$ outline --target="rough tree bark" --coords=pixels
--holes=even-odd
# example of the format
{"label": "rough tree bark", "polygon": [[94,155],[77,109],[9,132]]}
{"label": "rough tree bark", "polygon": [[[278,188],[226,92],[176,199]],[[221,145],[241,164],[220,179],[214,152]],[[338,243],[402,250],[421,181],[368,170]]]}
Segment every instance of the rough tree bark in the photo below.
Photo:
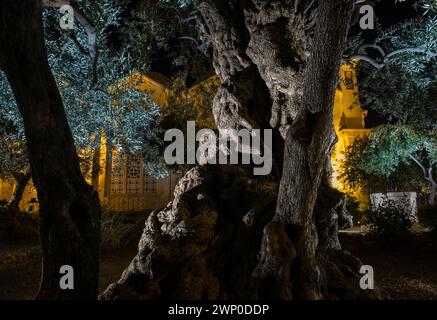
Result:
{"label": "rough tree bark", "polygon": [[19,210],[19,203],[20,203],[24,193],[24,191],[31,177],[31,173],[29,172],[25,172],[27,173],[18,173],[13,175],[15,183],[15,185],[11,199],[9,201],[7,206],[12,210],[17,211]]}
{"label": "rough tree bark", "polygon": [[[41,14],[41,1],[5,0],[0,3],[0,41],[2,45],[0,52],[0,66],[6,74],[16,99],[24,123],[26,139],[33,179],[38,195],[40,206],[41,230],[41,238],[43,254],[43,271],[38,298],[43,299],[96,299],[98,290],[100,226],[100,207],[97,194],[85,181],[81,173],[72,135],[67,122],[62,100],[49,66],[44,41]],[[61,276],[59,268],[63,265],[71,265],[74,270],[74,290],[60,290],[59,281]]]}
{"label": "rough tree bark", "polygon": [[[353,0],[339,0],[337,1],[323,1],[319,2],[317,19],[312,53],[303,75],[303,99],[295,108],[298,112],[286,136],[283,173],[280,185],[277,206],[275,216],[264,232],[262,257],[257,271],[264,277],[268,276],[274,279],[278,287],[272,288],[272,293],[279,298],[289,298],[318,299],[323,296],[323,287],[327,285],[323,268],[317,260],[318,242],[317,222],[314,210],[324,169],[335,139],[332,114],[334,96],[342,54],[353,9]],[[299,259],[299,266],[293,270],[284,270],[285,260],[289,265],[294,259]],[[287,241],[275,243],[270,240],[280,231]],[[291,271],[298,275],[292,285],[289,279]],[[295,246],[295,252],[289,249]],[[285,245],[282,251],[277,250]],[[283,255],[286,251],[290,255]]]}
{"label": "rough tree bark", "polygon": [[350,225],[351,219],[345,209],[341,194],[329,186],[327,161],[335,139],[332,126],[332,110],[335,87],[349,20],[353,7],[353,0],[298,1],[234,0],[221,1],[209,0],[196,0],[196,4],[205,39],[213,44],[215,70],[222,82],[213,103],[213,112],[218,128],[273,129],[275,172],[267,177],[252,176],[250,168],[231,166],[203,166],[194,168],[183,177],[176,187],[173,200],[164,210],[153,212],[148,218],[139,246],[138,254],[116,283],[110,285],[102,295],[101,299],[142,299],[166,297],[192,299],[260,299],[376,298],[377,292],[362,291],[359,287],[361,261],[342,249],[337,237],[339,228]]}

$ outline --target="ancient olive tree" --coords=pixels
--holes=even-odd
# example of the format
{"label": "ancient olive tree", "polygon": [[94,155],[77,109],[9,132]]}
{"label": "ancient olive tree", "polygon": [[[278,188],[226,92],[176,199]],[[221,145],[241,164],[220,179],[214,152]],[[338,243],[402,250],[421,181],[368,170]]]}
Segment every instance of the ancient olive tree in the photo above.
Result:
{"label": "ancient olive tree", "polygon": [[214,67],[221,83],[212,107],[218,129],[273,129],[273,173],[268,176],[252,176],[252,170],[244,166],[214,165],[199,166],[188,172],[180,181],[174,192],[175,199],[163,210],[154,212],[148,218],[139,246],[139,252],[117,282],[109,286],[101,299],[158,298],[216,299],[237,298],[312,299],[345,297],[354,298],[374,295],[359,289],[360,261],[341,249],[337,237],[338,227],[349,223],[339,193],[328,186],[327,177],[328,156],[335,140],[332,124],[332,106],[343,49],[354,6],[353,0],[334,0],[326,1],[198,0],[194,2],[204,43],[212,45]]}

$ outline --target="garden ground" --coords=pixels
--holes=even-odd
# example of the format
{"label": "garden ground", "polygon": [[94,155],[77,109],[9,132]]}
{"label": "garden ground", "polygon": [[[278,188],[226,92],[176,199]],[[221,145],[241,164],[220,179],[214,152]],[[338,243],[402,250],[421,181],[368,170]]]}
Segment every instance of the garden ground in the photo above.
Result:
{"label": "garden ground", "polygon": [[356,256],[360,258],[363,264],[372,266],[374,270],[375,281],[381,292],[384,299],[388,299],[437,300],[437,239],[429,233],[414,234],[411,240],[407,242],[393,246],[386,242],[385,244],[380,242],[374,241],[367,235],[361,234],[343,234],[339,234],[342,246]]}
{"label": "garden ground", "polygon": [[[40,277],[41,261],[39,250],[35,246],[27,244],[23,244],[20,250],[16,246],[12,247],[9,253],[0,254],[0,300],[12,300],[33,299],[38,290]],[[130,261],[135,256],[137,249],[134,245],[117,250],[110,251],[102,253],[102,258],[100,276],[100,291],[104,290],[111,283],[117,280]]]}
{"label": "garden ground", "polygon": [[[376,284],[381,290],[384,299],[437,299],[437,239],[431,237],[429,233],[416,234],[410,242],[396,246],[383,245],[370,239],[368,235],[357,233],[342,233],[340,237],[343,247],[362,259],[364,264],[373,266]],[[38,247],[33,243],[18,243],[13,245],[3,246],[0,250],[0,300],[11,299],[32,299],[37,291],[40,277],[40,255]],[[136,253],[137,248],[134,243],[125,248],[105,252],[102,254],[100,290],[104,289],[112,282],[118,279],[121,273]]]}

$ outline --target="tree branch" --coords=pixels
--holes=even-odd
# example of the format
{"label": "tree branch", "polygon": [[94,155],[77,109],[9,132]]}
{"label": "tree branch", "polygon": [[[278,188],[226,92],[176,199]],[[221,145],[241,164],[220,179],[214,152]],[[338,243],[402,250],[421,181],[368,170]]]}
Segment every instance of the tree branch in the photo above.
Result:
{"label": "tree branch", "polygon": [[43,0],[43,6],[48,7],[59,8],[65,5],[69,5],[73,8],[75,17],[85,30],[87,34],[88,50],[88,54],[90,58],[92,66],[92,71],[91,88],[94,89],[97,87],[98,79],[97,68],[98,52],[98,48],[96,42],[96,29],[93,23],[82,11],[75,7],[71,5],[69,0]]}
{"label": "tree branch", "polygon": [[180,23],[184,24],[197,19],[196,15],[198,12],[199,11],[195,10],[184,16],[181,12],[177,7],[171,5],[167,5],[162,3],[158,3],[160,7],[165,9],[174,11]]}
{"label": "tree branch", "polygon": [[381,55],[383,57],[387,56],[386,55],[385,50],[380,46],[376,44],[364,44],[359,47],[358,52],[365,49],[370,48],[377,50]]}
{"label": "tree branch", "polygon": [[182,20],[182,23],[187,23],[192,21],[197,20],[197,16],[195,15],[191,16],[190,16]]}
{"label": "tree branch", "polygon": [[423,173],[425,179],[429,181],[427,174],[427,171],[423,164],[414,156],[413,155],[409,155],[409,158],[413,160],[421,169]]}
{"label": "tree branch", "polygon": [[97,65],[98,59],[98,50],[96,42],[97,32],[96,34],[96,29],[92,21],[88,18],[78,9],[74,7],[74,13],[76,18],[85,30],[87,34],[88,42],[88,54],[89,54],[92,66],[92,73],[91,88],[93,89],[97,87],[98,83]]}
{"label": "tree branch", "polygon": [[435,183],[435,181],[434,181],[432,172],[433,170],[433,165],[432,163],[428,169],[428,176],[429,180],[431,183]]}
{"label": "tree branch", "polygon": [[88,55],[88,51],[82,46],[78,40],[74,35],[70,33],[68,36],[72,41],[78,49],[83,55]]}
{"label": "tree branch", "polygon": [[367,62],[376,68],[379,69],[386,67],[388,61],[395,56],[406,53],[416,53],[428,55],[432,58],[437,57],[437,53],[427,51],[423,49],[417,48],[405,48],[396,50],[387,54],[385,52],[380,46],[376,45],[366,45],[366,47],[371,47],[377,49],[383,56],[383,61],[381,62],[367,55],[360,54],[356,54],[350,57],[349,60],[361,60]]}
{"label": "tree branch", "polygon": [[184,40],[191,41],[196,44],[197,47],[201,46],[200,45],[199,43],[195,38],[187,36],[182,36],[177,39],[182,40]]}
{"label": "tree branch", "polygon": [[346,59],[351,61],[355,60],[362,61],[366,61],[367,62],[377,69],[381,69],[385,67],[386,65],[385,63],[381,63],[377,60],[366,55],[356,54]]}

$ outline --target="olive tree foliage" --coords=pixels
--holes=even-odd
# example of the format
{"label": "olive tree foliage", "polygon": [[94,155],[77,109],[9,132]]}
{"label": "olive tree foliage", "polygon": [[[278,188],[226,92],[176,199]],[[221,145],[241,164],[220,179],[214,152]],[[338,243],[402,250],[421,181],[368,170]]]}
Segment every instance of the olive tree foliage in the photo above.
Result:
{"label": "olive tree foliage", "polygon": [[[388,174],[382,174],[378,171],[373,171],[370,173],[362,158],[364,153],[370,142],[370,136],[363,138],[358,138],[352,145],[348,146],[344,152],[344,157],[339,173],[339,178],[351,191],[359,191],[367,193],[395,191],[416,190],[424,185],[423,180],[418,174],[418,170],[413,163],[403,161],[397,164],[396,170]],[[378,158],[378,153],[373,155]]]}
{"label": "olive tree foliage", "polygon": [[[178,34],[183,35],[186,24],[174,24],[180,12],[174,9],[175,5],[187,12],[186,4],[175,1],[146,0],[142,1],[88,1],[78,0],[74,1],[43,1],[46,5],[43,14],[48,59],[62,96],[70,126],[78,149],[94,149],[102,143],[101,137],[103,133],[107,143],[113,147],[129,153],[140,153],[144,155],[146,168],[157,176],[166,172],[159,158],[161,139],[160,120],[161,116],[159,107],[150,98],[149,94],[138,90],[141,79],[130,77],[134,72],[147,73],[151,62],[156,58],[156,52],[167,46],[170,38]],[[0,132],[1,138],[0,171],[3,176],[11,176],[15,173],[29,170],[22,122],[12,93],[4,74],[0,72]],[[75,17],[73,30],[60,28],[61,14],[58,9],[63,4],[70,4],[74,9]],[[185,44],[187,40],[179,40]],[[180,61],[174,63],[181,65]]]}
{"label": "olive tree foliage", "polygon": [[[59,28],[59,12],[51,8],[45,9],[44,16],[49,62],[56,77],[64,102],[69,122],[77,147],[85,147],[91,144],[98,146],[101,141],[99,137],[103,132],[109,146],[128,152],[143,153],[148,156],[145,164],[153,164],[153,159],[157,159],[156,145],[159,141],[158,131],[159,109],[147,93],[138,91],[139,80],[130,76],[137,71],[147,73],[150,33],[145,33],[141,39],[139,33],[134,25],[128,25],[123,22],[128,3],[124,1],[72,1],[71,5],[90,22],[95,33],[95,43],[90,42],[90,30],[76,21],[74,30],[63,30]],[[136,51],[131,50],[133,45],[132,37],[136,37]],[[137,20],[138,25],[145,21]]]}
{"label": "olive tree foliage", "polygon": [[437,133],[435,129],[430,132],[426,133],[405,125],[386,125],[375,130],[368,146],[364,151],[361,164],[368,173],[388,176],[394,173],[402,163],[414,163],[420,170],[422,177],[428,184],[428,191],[429,195],[428,200],[429,204],[434,204],[435,200],[435,194],[437,190],[437,182],[435,169],[437,165]]}
{"label": "olive tree foliage", "polygon": [[30,178],[30,165],[27,154],[24,132],[21,119],[18,115],[18,110],[10,107],[15,107],[15,102],[10,88],[2,72],[0,70],[0,179],[12,179],[16,183],[11,197],[8,202],[8,206],[12,209],[17,209],[26,185]]}
{"label": "olive tree foliage", "polygon": [[[129,27],[137,30],[137,32],[122,36],[125,37],[131,37],[124,40],[124,49],[131,54],[135,54],[138,50],[142,50],[136,44],[142,40],[137,38],[144,38],[144,34],[150,34],[150,41],[145,45],[149,51],[149,62],[158,61],[160,65],[165,65],[164,70],[167,74],[176,75],[191,84],[209,76],[213,73],[211,58],[211,45],[210,41],[202,41],[200,36],[201,30],[197,22],[198,12],[194,7],[192,1],[188,0],[142,0],[138,1],[131,1],[135,4],[131,6],[131,17],[125,21]],[[142,24],[137,22],[142,20]]]}
{"label": "olive tree foliage", "polygon": [[362,158],[362,162],[367,163],[367,172],[385,175],[389,175],[394,172],[400,163],[409,161],[411,157],[419,158],[423,161],[428,161],[431,165],[437,161],[437,143],[436,136],[426,136],[408,126],[398,125],[385,125],[379,127],[372,132],[372,136],[368,145],[364,150]]}
{"label": "olive tree foliage", "polygon": [[411,115],[416,112],[416,108],[425,101],[435,99],[435,89],[437,81],[437,6],[435,0],[419,0],[412,3],[418,11],[418,16],[413,19],[403,21],[386,29],[379,25],[377,34],[372,41],[366,41],[361,33],[349,40],[349,52],[354,52],[349,56],[349,60],[354,60],[359,62],[360,97],[364,105],[371,107],[388,117],[392,117],[397,120],[407,124],[411,119]]}
{"label": "olive tree foliage", "polygon": [[[432,18],[407,21],[387,30],[381,32],[374,43],[379,43],[372,48],[384,54],[386,52],[399,53],[385,59],[380,63],[373,59],[371,64],[361,63],[359,67],[360,91],[360,99],[363,105],[376,111],[387,118],[391,122],[412,125],[419,129],[426,130],[436,126],[437,118],[437,19]],[[379,69],[383,64],[385,68]]]}
{"label": "olive tree foliage", "polygon": [[[413,76],[408,74],[398,66],[393,66],[388,70],[381,72],[376,72],[373,70],[362,71],[360,86],[360,98],[362,105],[376,111],[381,115],[385,117],[389,122],[410,125],[422,130],[428,130],[436,126],[437,120],[437,84],[435,80],[437,76],[437,71],[436,66],[429,66],[433,69],[426,73]],[[435,78],[434,82],[427,85],[423,89],[424,82],[428,82],[430,77]]]}
{"label": "olive tree foliage", "polygon": [[[423,185],[427,190],[429,203],[433,204],[435,200],[436,187],[437,147],[437,135],[435,130],[426,134],[409,125],[389,124],[374,129],[370,139],[359,140],[346,150],[341,179],[353,188],[372,185],[374,191],[383,184],[398,191],[406,191],[400,188],[410,187],[415,184],[418,186]],[[378,191],[391,191],[378,189]]]}
{"label": "olive tree foliage", "polygon": [[0,179],[13,177],[18,174],[25,174],[30,171],[30,167],[26,152],[24,139],[22,136],[22,132],[18,131],[6,118],[2,111],[0,111],[1,114],[0,119]]}
{"label": "olive tree foliage", "polygon": [[348,52],[354,51],[350,58],[353,59],[366,62],[375,68],[380,70],[393,65],[400,65],[411,73],[419,73],[425,70],[429,60],[437,56],[437,45],[435,42],[437,21],[436,14],[436,9],[429,9],[431,5],[435,6],[435,0],[418,0],[411,3],[414,8],[418,11],[417,17],[399,23],[385,28],[378,23],[377,30],[377,34],[371,41],[361,33],[349,40]]}

